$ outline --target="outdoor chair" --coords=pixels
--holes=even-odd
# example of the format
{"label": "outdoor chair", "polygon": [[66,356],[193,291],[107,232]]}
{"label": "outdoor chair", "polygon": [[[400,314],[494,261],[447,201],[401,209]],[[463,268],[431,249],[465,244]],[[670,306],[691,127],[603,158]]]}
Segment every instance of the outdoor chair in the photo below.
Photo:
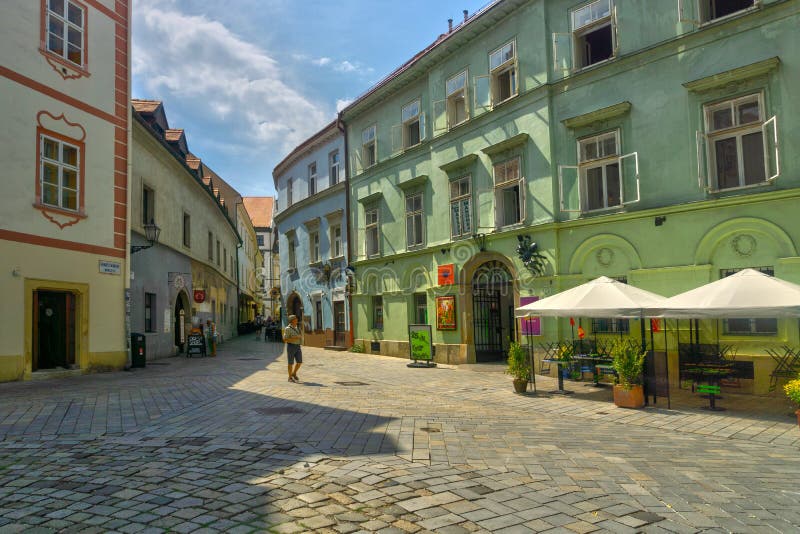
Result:
{"label": "outdoor chair", "polygon": [[549,375],[551,370],[551,366],[550,362],[542,360],[541,359],[540,364],[539,374],[544,375]]}

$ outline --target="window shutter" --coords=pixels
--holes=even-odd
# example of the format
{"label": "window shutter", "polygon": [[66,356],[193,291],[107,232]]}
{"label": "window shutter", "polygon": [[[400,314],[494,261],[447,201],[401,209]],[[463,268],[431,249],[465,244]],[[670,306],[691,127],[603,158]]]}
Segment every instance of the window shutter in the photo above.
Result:
{"label": "window shutter", "polygon": [[697,168],[697,173],[698,185],[701,191],[706,191],[712,188],[710,182],[710,173],[708,173],[707,148],[707,137],[702,131],[696,131]]}
{"label": "window shutter", "polygon": [[689,23],[695,25],[700,25],[699,14],[699,7],[696,0],[678,0],[678,5],[679,23]]}
{"label": "window shutter", "polygon": [[776,116],[773,116],[762,124],[762,132],[765,155],[765,161],[767,181],[771,182],[778,178],[780,174],[779,149],[777,122]]}
{"label": "window shutter", "polygon": [[355,175],[359,174],[361,170],[361,157],[362,147],[359,147],[358,150],[353,150],[351,156],[351,174]]}
{"label": "window shutter", "polygon": [[394,125],[391,129],[391,142],[392,154],[395,155],[401,152],[403,147],[402,125]]}
{"label": "window shutter", "polygon": [[612,8],[611,17],[611,21],[614,41],[613,46],[613,57],[618,57],[619,53],[619,35],[618,28],[617,11],[617,7],[615,4]]}
{"label": "window shutter", "polygon": [[526,220],[527,192],[526,189],[527,182],[524,178],[520,178],[518,187],[519,189],[520,222],[525,222]]}
{"label": "window shutter", "polygon": [[488,111],[491,106],[490,76],[486,75],[481,76],[476,76],[473,80],[475,89],[474,92],[474,107],[477,115],[479,110]]}
{"label": "window shutter", "polygon": [[577,166],[565,165],[559,165],[559,185],[560,207],[560,212],[581,212],[581,203],[580,178]]}
{"label": "window shutter", "polygon": [[447,104],[446,100],[433,101],[433,136],[435,137],[446,132],[448,128],[447,111]]}
{"label": "window shutter", "polygon": [[572,33],[553,33],[553,44],[554,72],[560,72],[558,71],[569,73],[572,69]]}
{"label": "window shutter", "polygon": [[639,172],[638,151],[628,154],[619,157],[619,163],[621,174],[621,204],[626,205],[640,201],[640,191]]}
{"label": "window shutter", "polygon": [[419,122],[420,142],[427,140],[427,133],[426,116],[425,112],[421,112],[419,116]]}
{"label": "window shutter", "polygon": [[502,190],[495,187],[494,190],[494,227],[497,229],[501,228],[502,224],[501,214],[503,210],[502,201]]}

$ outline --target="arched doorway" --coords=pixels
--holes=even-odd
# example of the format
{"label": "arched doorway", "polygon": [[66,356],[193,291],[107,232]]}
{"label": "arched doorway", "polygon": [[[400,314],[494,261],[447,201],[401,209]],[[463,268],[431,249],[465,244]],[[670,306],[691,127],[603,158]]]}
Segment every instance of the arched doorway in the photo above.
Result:
{"label": "arched doorway", "polygon": [[287,299],[287,303],[286,307],[287,311],[287,322],[288,320],[288,315],[296,315],[299,321],[301,325],[303,321],[303,306],[302,301],[300,297],[297,293],[292,293]]}
{"label": "arched doorway", "polygon": [[187,332],[187,315],[189,307],[188,295],[182,291],[177,295],[174,311],[174,323],[173,327],[174,335],[174,344],[178,349],[179,352],[183,352],[185,347]]}
{"label": "arched doorway", "polygon": [[505,265],[498,260],[491,260],[482,264],[475,270],[472,280],[473,321],[473,332],[476,362],[498,361],[503,360],[510,340],[514,339],[514,295],[512,277]]}

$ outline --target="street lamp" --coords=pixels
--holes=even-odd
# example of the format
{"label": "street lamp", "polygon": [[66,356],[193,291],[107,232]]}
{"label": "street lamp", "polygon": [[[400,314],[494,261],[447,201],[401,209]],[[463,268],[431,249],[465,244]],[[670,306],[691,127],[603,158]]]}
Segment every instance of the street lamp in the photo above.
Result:
{"label": "street lamp", "polygon": [[131,246],[130,253],[133,254],[142,250],[150,248],[158,241],[160,234],[160,228],[156,225],[152,219],[151,220],[150,224],[143,225],[145,232],[145,236],[150,245],[137,245]]}

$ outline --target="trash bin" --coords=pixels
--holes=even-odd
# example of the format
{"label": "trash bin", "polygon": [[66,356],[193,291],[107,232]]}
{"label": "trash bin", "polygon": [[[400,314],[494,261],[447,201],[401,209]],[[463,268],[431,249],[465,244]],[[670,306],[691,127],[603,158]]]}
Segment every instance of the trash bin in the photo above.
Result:
{"label": "trash bin", "polygon": [[131,368],[144,368],[146,365],[146,346],[145,335],[138,333],[131,333]]}

